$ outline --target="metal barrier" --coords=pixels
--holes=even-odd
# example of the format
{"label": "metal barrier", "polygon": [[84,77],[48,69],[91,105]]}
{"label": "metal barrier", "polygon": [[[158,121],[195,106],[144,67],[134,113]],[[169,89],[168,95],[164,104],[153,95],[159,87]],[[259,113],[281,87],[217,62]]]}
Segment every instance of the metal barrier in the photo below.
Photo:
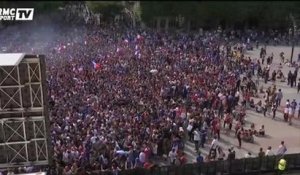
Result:
{"label": "metal barrier", "polygon": [[[267,156],[262,158],[250,158],[238,159],[230,161],[227,160],[223,161],[219,161],[209,162],[200,164],[194,163],[196,164],[188,164],[180,166],[171,166],[155,167],[150,170],[139,168],[127,170],[118,173],[118,175],[240,175],[264,173],[273,172],[277,169],[277,165],[280,157],[276,156]],[[292,170],[300,170],[300,154],[289,154],[284,156],[285,160],[287,161],[287,165],[286,169],[287,171]],[[90,173],[93,175],[116,175],[111,172],[100,172],[98,171]]]}

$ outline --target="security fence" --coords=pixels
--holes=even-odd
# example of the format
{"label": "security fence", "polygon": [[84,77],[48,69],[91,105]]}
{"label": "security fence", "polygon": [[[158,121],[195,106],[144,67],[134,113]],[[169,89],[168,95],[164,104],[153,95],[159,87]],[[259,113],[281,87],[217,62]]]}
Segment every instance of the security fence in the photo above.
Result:
{"label": "security fence", "polygon": [[[274,156],[268,156],[260,158],[252,158],[238,159],[230,161],[229,160],[208,162],[199,164],[195,163],[196,164],[188,164],[180,166],[172,166],[154,167],[150,170],[139,168],[135,169],[125,170],[121,172],[116,173],[108,172],[92,172],[91,175],[246,175],[273,172],[277,170],[277,165],[280,157]],[[289,154],[284,156],[284,158],[287,162],[286,171],[293,170],[300,170],[300,154]]]}

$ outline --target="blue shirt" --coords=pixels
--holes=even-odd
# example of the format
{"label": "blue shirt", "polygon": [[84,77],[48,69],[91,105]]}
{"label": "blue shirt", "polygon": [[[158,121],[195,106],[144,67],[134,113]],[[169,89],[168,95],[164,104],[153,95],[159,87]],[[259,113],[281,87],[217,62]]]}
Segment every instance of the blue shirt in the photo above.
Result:
{"label": "blue shirt", "polygon": [[196,159],[197,163],[202,163],[203,161],[203,156],[199,155]]}

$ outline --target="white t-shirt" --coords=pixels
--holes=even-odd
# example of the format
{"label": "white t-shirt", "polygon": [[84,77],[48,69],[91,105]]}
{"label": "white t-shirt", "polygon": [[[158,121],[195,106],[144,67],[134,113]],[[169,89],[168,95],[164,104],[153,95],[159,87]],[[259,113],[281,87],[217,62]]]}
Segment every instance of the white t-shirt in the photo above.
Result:
{"label": "white t-shirt", "polygon": [[65,163],[69,163],[70,159],[69,154],[68,152],[63,152],[63,160]]}
{"label": "white t-shirt", "polygon": [[170,161],[173,162],[175,160],[176,160],[177,153],[172,151],[170,151],[169,154]]}
{"label": "white t-shirt", "polygon": [[194,133],[194,141],[199,141],[200,139],[200,134],[198,130],[195,130]]}
{"label": "white t-shirt", "polygon": [[235,97],[238,98],[240,94],[239,95],[239,91],[238,90],[235,94]]}
{"label": "white t-shirt", "polygon": [[217,139],[213,139],[212,143],[211,144],[211,149],[216,149],[217,148],[219,144]]}
{"label": "white t-shirt", "polygon": [[92,136],[91,139],[90,139],[93,144],[97,141],[96,140],[97,136]]}
{"label": "white t-shirt", "polygon": [[245,158],[251,158],[253,156],[247,153],[245,154]]}
{"label": "white t-shirt", "polygon": [[158,145],[156,144],[154,144],[152,148],[152,152],[154,155],[158,155],[157,154]]}
{"label": "white t-shirt", "polygon": [[293,114],[293,110],[292,107],[289,107],[288,110],[289,115],[292,115]]}
{"label": "white t-shirt", "polygon": [[193,126],[192,124],[189,124],[187,128],[187,131],[191,132],[190,131],[192,130]]}
{"label": "white t-shirt", "polygon": [[284,155],[286,153],[287,149],[284,145],[280,145],[278,151],[277,150],[277,155]]}
{"label": "white t-shirt", "polygon": [[144,151],[140,152],[139,157],[139,159],[141,163],[145,163],[146,160],[146,156],[144,152],[142,152]]}
{"label": "white t-shirt", "polygon": [[284,109],[284,113],[287,114],[289,110],[289,108],[285,107]]}
{"label": "white t-shirt", "polygon": [[266,156],[273,156],[274,154],[272,150],[267,149],[266,152]]}

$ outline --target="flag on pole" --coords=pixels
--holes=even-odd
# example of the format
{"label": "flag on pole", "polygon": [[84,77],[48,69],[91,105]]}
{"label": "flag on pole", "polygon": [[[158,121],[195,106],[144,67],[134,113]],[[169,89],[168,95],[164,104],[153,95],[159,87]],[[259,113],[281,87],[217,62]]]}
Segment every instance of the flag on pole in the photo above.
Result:
{"label": "flag on pole", "polygon": [[93,66],[95,70],[97,70],[101,68],[101,64],[97,63],[94,61],[92,61]]}

